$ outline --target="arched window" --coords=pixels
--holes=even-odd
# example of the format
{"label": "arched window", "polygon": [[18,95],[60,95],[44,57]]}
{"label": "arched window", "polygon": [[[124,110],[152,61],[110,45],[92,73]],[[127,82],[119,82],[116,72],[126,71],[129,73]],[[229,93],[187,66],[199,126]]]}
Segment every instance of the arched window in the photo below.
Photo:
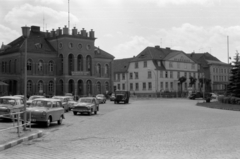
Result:
{"label": "arched window", "polygon": [[82,55],[78,55],[77,62],[77,70],[79,71],[83,71],[83,60]]}
{"label": "arched window", "polygon": [[64,88],[63,80],[61,80],[59,82],[60,88],[60,92],[63,96]]}
{"label": "arched window", "polygon": [[38,83],[38,91],[41,95],[43,92],[43,81],[40,80]]}
{"label": "arched window", "polygon": [[96,68],[97,66],[96,70],[97,68],[97,76],[101,77],[101,65],[99,64],[97,64]]}
{"label": "arched window", "polygon": [[105,88],[106,92],[109,91],[109,83],[107,81],[105,84]]}
{"label": "arched window", "polygon": [[91,56],[88,55],[86,58],[86,71],[88,71],[91,76],[92,74],[92,61]]}
{"label": "arched window", "polygon": [[49,72],[53,72],[54,68],[53,67],[53,61],[50,61],[49,64]]}
{"label": "arched window", "polygon": [[32,69],[32,60],[30,59],[28,59],[27,64],[27,71],[31,71]]}
{"label": "arched window", "polygon": [[27,82],[27,92],[31,92],[32,90],[32,82],[33,81],[29,80]]}
{"label": "arched window", "polygon": [[87,94],[88,96],[92,95],[92,82],[89,80],[88,79],[86,86],[87,87],[86,90],[87,90]]}
{"label": "arched window", "polygon": [[53,84],[54,85],[53,81],[50,81],[48,87],[49,92],[53,92],[53,86],[54,88]]}
{"label": "arched window", "polygon": [[74,90],[74,82],[71,78],[71,80],[69,80],[68,87],[69,85],[68,93],[70,93],[74,94],[75,93]]}
{"label": "arched window", "polygon": [[43,61],[41,59],[38,63],[38,71],[41,71],[39,72],[43,71]]}
{"label": "arched window", "polygon": [[63,56],[62,54],[59,55],[60,61],[60,71],[62,75],[63,73],[63,65],[64,67],[63,63],[64,65]]}
{"label": "arched window", "polygon": [[97,82],[97,93],[100,94],[101,94],[101,83],[99,82]]}
{"label": "arched window", "polygon": [[73,54],[70,54],[68,57],[68,65],[69,75],[71,75],[71,72],[74,71],[74,58]]}
{"label": "arched window", "polygon": [[11,59],[9,62],[9,71],[7,72],[11,73]]}
{"label": "arched window", "polygon": [[105,70],[104,74],[106,75],[104,76],[109,76],[109,65],[107,64],[106,63],[105,67],[104,71]]}
{"label": "arched window", "polygon": [[14,62],[14,73],[17,73],[17,59],[15,59]]}

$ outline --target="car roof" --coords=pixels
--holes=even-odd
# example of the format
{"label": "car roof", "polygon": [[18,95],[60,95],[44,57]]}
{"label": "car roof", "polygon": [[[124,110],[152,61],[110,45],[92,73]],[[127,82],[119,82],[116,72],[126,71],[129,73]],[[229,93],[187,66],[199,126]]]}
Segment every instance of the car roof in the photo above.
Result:
{"label": "car roof", "polygon": [[47,98],[38,98],[33,100],[34,101],[38,100],[45,101],[53,101],[51,102],[56,101],[61,101],[59,99]]}
{"label": "car roof", "polygon": [[70,98],[67,96],[54,96],[51,98]]}
{"label": "car roof", "polygon": [[0,99],[8,98],[9,99],[23,99],[21,97],[17,96],[4,96],[0,97]]}
{"label": "car roof", "polygon": [[81,99],[97,99],[94,97],[80,97],[82,98],[78,98]]}

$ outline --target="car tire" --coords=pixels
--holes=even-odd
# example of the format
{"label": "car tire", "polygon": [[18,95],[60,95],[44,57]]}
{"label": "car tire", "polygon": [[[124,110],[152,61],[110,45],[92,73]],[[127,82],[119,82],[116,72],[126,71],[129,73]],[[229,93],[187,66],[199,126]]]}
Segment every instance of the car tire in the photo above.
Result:
{"label": "car tire", "polygon": [[45,124],[46,127],[49,127],[51,123],[51,121],[50,117],[49,117]]}
{"label": "car tire", "polygon": [[58,125],[61,125],[62,123],[62,121],[63,119],[61,115],[60,118],[58,121]]}
{"label": "car tire", "polygon": [[72,114],[77,115],[77,112],[75,111],[72,112],[74,113]]}

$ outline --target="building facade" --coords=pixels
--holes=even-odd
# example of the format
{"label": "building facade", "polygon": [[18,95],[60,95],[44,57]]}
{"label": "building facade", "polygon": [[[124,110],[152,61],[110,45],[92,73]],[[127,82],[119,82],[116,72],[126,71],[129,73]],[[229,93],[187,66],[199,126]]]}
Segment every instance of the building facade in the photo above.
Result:
{"label": "building facade", "polygon": [[198,62],[201,68],[200,68],[203,73],[204,71],[204,77],[211,80],[211,90],[212,92],[221,93],[225,92],[227,90],[227,86],[229,83],[229,79],[230,75],[231,65],[226,63],[221,62],[220,60],[208,53],[190,53],[192,54],[188,54],[188,56]]}
{"label": "building facade", "polygon": [[[156,46],[154,47],[148,47],[135,57],[128,59],[122,67],[126,67],[127,71],[123,72],[118,72],[114,70],[114,77],[118,80],[114,80],[114,85],[117,89],[130,91],[132,94],[136,94],[140,96],[149,95],[154,96],[159,93],[166,92],[175,92],[184,91],[186,92],[190,89],[196,91],[200,90],[198,81],[193,84],[190,82],[190,78],[200,78],[199,65],[185,54],[184,52],[176,50],[172,50],[169,48],[160,48],[160,46]],[[185,77],[186,81],[181,84],[179,82],[179,77]],[[114,59],[114,69],[117,66]],[[124,73],[124,81],[122,77]],[[121,62],[122,64],[125,62]],[[124,61],[124,59],[121,60]]]}
{"label": "building facade", "polygon": [[[40,94],[45,94],[50,96],[55,95],[63,95],[66,93],[70,93],[81,96],[94,95],[101,93],[105,93],[113,89],[112,78],[113,77],[112,70],[112,62],[115,57],[99,48],[95,47],[95,34],[93,30],[88,32],[83,28],[79,33],[75,26],[72,30],[72,34],[69,34],[69,29],[65,26],[63,29],[59,28],[50,32],[41,32],[39,26],[32,26],[31,29],[29,38],[27,40],[27,95]],[[24,79],[25,39],[21,36],[6,46],[2,46],[0,53],[1,73],[0,79],[8,84],[8,92],[1,92],[4,94],[23,94],[24,90]]]}

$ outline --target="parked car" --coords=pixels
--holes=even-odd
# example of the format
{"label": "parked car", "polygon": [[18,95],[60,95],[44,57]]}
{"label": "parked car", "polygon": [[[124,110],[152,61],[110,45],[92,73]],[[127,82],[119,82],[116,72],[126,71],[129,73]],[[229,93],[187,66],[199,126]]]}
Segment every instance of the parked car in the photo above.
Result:
{"label": "parked car", "polygon": [[106,103],[106,98],[104,94],[97,94],[96,97],[100,104],[101,103]]}
{"label": "parked car", "polygon": [[36,98],[38,99],[34,99],[30,106],[30,107],[27,108],[27,120],[29,120],[31,114],[31,122],[34,123],[45,123],[45,127],[49,127],[51,123],[57,121],[58,124],[61,125],[64,118],[64,109],[63,109],[61,100],[57,99],[47,98]]}
{"label": "parked car", "polygon": [[189,99],[193,99],[193,100],[197,98],[203,98],[203,93],[201,92],[194,92],[189,95]]}
{"label": "parked car", "polygon": [[115,94],[113,92],[110,97],[110,101],[114,101],[115,99]]}
{"label": "parked car", "polygon": [[30,96],[26,103],[27,103],[27,106],[29,106],[32,102],[34,99],[41,98],[46,98],[44,96],[40,95],[34,95]]}
{"label": "parked car", "polygon": [[[25,97],[24,99],[24,95],[13,95],[16,97],[20,97],[24,102]],[[27,98],[26,100],[28,100]]]}
{"label": "parked car", "polygon": [[74,105],[78,104],[76,103],[78,102],[73,99],[73,98],[69,98],[68,105],[71,111],[73,109]]}
{"label": "parked car", "polygon": [[76,104],[74,106],[72,110],[74,115],[77,115],[77,113],[88,113],[90,116],[94,111],[94,115],[95,113],[96,115],[99,110],[99,104],[98,100],[94,97],[84,97],[80,98]]}
{"label": "parked car", "polygon": [[54,96],[51,98],[56,99],[57,99],[61,100],[62,104],[63,109],[64,107],[65,112],[68,112],[70,109],[68,104],[69,98],[68,96]]}
{"label": "parked car", "polygon": [[4,97],[0,97],[0,112],[1,118],[6,118],[11,119],[16,118],[17,114],[13,114],[12,116],[12,113],[16,113],[24,111],[24,104],[22,98],[17,96],[2,96]]}
{"label": "parked car", "polygon": [[214,93],[210,93],[211,95],[212,100],[213,99],[217,99],[218,95]]}

